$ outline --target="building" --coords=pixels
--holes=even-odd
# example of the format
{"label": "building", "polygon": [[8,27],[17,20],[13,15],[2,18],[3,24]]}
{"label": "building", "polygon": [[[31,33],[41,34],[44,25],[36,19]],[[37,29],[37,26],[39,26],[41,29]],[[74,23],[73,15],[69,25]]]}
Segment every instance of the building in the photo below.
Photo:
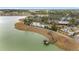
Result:
{"label": "building", "polygon": [[63,20],[57,22],[59,23],[57,24],[62,25],[68,25],[69,23],[69,21],[61,21]]}
{"label": "building", "polygon": [[45,28],[46,25],[47,27],[47,25],[39,23],[40,22],[32,22],[31,25],[37,27]]}

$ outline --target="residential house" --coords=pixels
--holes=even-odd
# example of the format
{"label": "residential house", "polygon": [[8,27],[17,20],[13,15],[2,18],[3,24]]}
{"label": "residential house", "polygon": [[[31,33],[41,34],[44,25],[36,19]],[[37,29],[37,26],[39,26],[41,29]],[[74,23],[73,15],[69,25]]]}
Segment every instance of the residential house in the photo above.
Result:
{"label": "residential house", "polygon": [[44,27],[48,25],[45,24],[42,24],[39,22],[32,22],[31,25],[37,27],[46,28]]}

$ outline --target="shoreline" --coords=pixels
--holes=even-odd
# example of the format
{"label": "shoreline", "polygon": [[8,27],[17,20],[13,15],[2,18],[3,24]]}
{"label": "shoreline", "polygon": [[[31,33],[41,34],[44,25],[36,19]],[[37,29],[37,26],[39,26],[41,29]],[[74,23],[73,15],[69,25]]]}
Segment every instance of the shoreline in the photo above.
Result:
{"label": "shoreline", "polygon": [[[78,44],[71,38],[60,33],[56,32],[53,31],[51,32],[51,35],[48,34],[49,33],[49,30],[48,29],[44,29],[44,28],[38,28],[38,27],[29,26],[24,24],[23,22],[19,20],[20,21],[15,24],[15,28],[19,30],[22,30],[22,31],[30,31],[30,32],[34,32],[39,34],[41,34],[46,37],[51,41],[51,43],[53,43],[53,39],[58,41],[56,43],[54,43],[58,47],[68,51],[68,52],[69,50],[72,51],[72,50],[75,51],[75,50],[79,50],[79,47],[78,46],[79,44]],[[52,38],[54,38],[52,39]]]}

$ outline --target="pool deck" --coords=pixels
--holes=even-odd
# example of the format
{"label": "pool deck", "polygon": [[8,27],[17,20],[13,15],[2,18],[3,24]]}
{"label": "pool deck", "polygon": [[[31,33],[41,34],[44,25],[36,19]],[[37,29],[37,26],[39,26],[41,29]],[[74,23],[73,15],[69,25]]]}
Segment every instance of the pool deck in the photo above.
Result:
{"label": "pool deck", "polygon": [[24,31],[29,31],[41,34],[48,38],[51,43],[54,43],[52,42],[56,41],[54,44],[60,48],[61,48],[67,51],[74,51],[79,50],[79,46],[78,42],[77,44],[75,40],[67,36],[57,32],[51,31],[47,29],[37,27],[25,25],[22,21],[20,21],[16,23],[15,26],[16,29]]}

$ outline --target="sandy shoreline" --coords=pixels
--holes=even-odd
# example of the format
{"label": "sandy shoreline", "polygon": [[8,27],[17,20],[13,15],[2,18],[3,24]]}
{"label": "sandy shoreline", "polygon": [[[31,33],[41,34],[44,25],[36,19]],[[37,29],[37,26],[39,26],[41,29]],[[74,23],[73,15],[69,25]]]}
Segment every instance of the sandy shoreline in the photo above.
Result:
{"label": "sandy shoreline", "polygon": [[[79,50],[79,47],[78,46],[79,44],[76,43],[73,39],[67,36],[64,35],[57,32],[55,32],[53,31],[51,32],[51,35],[48,34],[49,33],[49,30],[48,29],[43,29],[43,28],[33,27],[33,26],[28,26],[28,25],[26,25],[22,21],[18,22],[15,24],[15,28],[19,30],[22,30],[22,31],[31,31],[31,32],[35,32],[41,34],[47,37],[51,42],[53,42],[53,39],[58,41],[55,43],[55,45],[65,50]],[[52,38],[54,38],[52,39]]]}

